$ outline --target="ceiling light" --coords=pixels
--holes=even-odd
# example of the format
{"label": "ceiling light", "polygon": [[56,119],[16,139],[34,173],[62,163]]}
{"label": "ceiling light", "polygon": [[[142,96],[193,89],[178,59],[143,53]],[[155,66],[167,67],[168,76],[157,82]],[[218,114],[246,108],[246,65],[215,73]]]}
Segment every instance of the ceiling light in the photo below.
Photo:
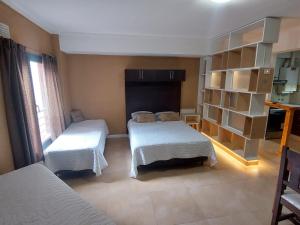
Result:
{"label": "ceiling light", "polygon": [[229,0],[211,0],[212,2],[219,3],[225,3],[231,1]]}

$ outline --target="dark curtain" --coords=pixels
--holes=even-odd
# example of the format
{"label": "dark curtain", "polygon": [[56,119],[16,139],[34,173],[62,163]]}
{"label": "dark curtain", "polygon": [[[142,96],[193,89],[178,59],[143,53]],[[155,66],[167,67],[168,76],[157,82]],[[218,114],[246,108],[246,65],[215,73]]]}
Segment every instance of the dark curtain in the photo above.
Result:
{"label": "dark curtain", "polygon": [[29,63],[25,47],[16,43],[12,40],[3,38],[0,37],[0,74],[2,81],[3,91],[6,109],[6,114],[15,167],[17,169],[34,163],[43,160],[43,155],[37,117],[36,106],[34,98],[33,87],[30,71]]}
{"label": "dark curtain", "polygon": [[52,139],[55,140],[65,129],[64,117],[62,103],[61,91],[58,72],[58,68],[56,58],[53,57],[48,55],[43,54],[42,57],[42,63],[44,68],[46,88],[47,88],[48,106],[49,117],[51,132]]}

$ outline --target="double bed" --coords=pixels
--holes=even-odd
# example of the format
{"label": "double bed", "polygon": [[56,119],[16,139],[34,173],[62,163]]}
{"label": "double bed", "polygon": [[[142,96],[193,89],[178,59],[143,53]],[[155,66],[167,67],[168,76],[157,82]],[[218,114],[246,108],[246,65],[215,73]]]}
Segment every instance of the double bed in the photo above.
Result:
{"label": "double bed", "polygon": [[[126,118],[130,141],[132,156],[131,169],[130,176],[136,178],[138,174],[138,166],[143,165],[148,165],[157,162],[171,161],[177,159],[187,159],[208,158],[210,165],[217,164],[216,155],[211,141],[206,137],[186,124],[178,118],[177,121],[168,121],[158,117],[163,112],[180,112],[181,108],[181,88],[182,84],[185,80],[185,71],[167,70],[129,69],[125,71],[125,87],[126,109]],[[145,122],[140,122],[132,117],[136,113],[141,111],[146,112],[152,112],[158,118]],[[142,77],[134,75],[142,73]]]}
{"label": "double bed", "polygon": [[86,120],[80,122],[72,123],[44,152],[45,160],[45,164],[50,170],[54,172],[65,171],[71,171],[92,170],[97,176],[101,174],[102,169],[108,166],[107,162],[104,157],[104,151],[106,138],[108,134],[108,128],[104,120]]}
{"label": "double bed", "polygon": [[102,212],[93,208],[92,206],[80,198],[81,197],[68,186],[45,167],[39,164],[35,164],[0,176],[0,224],[7,225],[18,225],[22,224],[31,225],[115,225],[115,223]]}
{"label": "double bed", "polygon": [[187,125],[182,121],[160,121],[145,123],[138,123],[131,119],[128,123],[128,127],[132,156],[130,177],[136,178],[138,174],[137,166],[146,165],[159,161],[164,161],[172,159],[184,159],[202,157],[207,157],[211,166],[215,165],[217,162],[215,151],[210,140],[206,137]]}

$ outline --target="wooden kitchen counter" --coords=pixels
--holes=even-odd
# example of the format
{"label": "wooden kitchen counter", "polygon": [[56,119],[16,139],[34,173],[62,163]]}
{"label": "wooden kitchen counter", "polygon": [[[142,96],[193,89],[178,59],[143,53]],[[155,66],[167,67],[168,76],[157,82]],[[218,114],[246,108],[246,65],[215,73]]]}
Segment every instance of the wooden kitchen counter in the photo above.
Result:
{"label": "wooden kitchen counter", "polygon": [[288,146],[288,140],[291,132],[293,121],[294,113],[296,110],[300,110],[300,105],[287,104],[283,103],[267,101],[264,104],[270,107],[281,109],[285,110],[286,111],[284,123],[284,126],[281,140],[279,152],[281,153],[283,145],[284,146]]}

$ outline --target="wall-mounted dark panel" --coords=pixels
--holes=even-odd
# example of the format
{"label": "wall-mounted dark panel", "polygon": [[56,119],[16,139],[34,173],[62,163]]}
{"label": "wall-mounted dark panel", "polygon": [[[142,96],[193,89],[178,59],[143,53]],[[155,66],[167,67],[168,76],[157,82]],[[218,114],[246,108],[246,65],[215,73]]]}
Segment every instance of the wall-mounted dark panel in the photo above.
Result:
{"label": "wall-mounted dark panel", "polygon": [[139,69],[126,69],[125,72],[125,81],[128,82],[136,81],[137,82],[159,82],[164,81],[168,82],[177,81],[184,81],[185,79],[185,70],[159,70]]}
{"label": "wall-mounted dark panel", "polygon": [[126,120],[128,121],[131,117],[131,113],[138,111],[150,111],[154,113],[164,111],[173,111],[178,112],[180,111],[181,91],[181,82],[126,82]]}

